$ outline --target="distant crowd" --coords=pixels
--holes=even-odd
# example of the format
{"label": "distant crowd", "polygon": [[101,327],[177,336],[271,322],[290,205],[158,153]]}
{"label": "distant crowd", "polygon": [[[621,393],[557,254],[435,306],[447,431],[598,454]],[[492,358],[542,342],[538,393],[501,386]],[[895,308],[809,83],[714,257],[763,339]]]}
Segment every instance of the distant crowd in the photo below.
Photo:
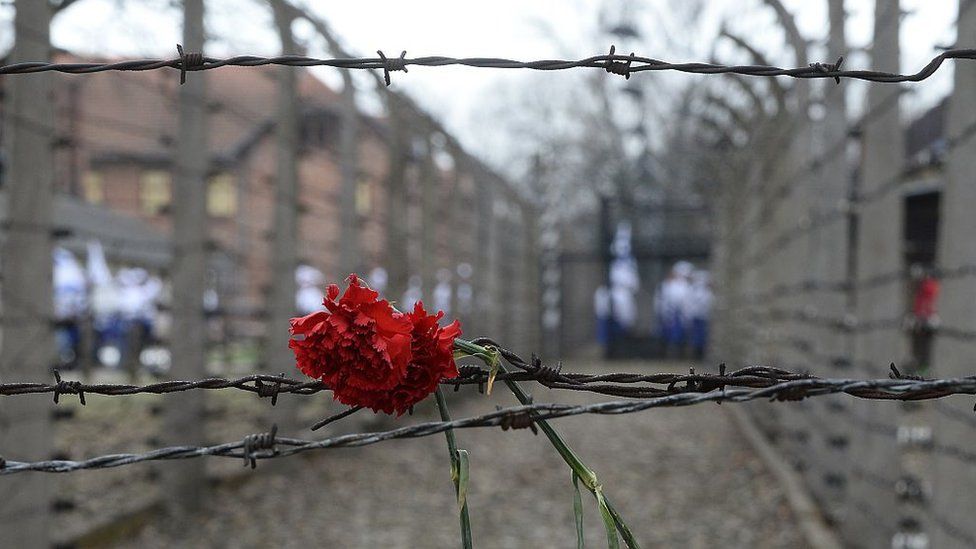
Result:
{"label": "distant crowd", "polygon": [[125,359],[138,360],[138,356],[146,346],[156,340],[159,321],[159,306],[163,292],[163,283],[160,278],[139,267],[124,267],[112,272],[100,243],[92,240],[87,246],[87,257],[84,265],[71,251],[58,246],[53,250],[54,273],[53,295],[59,363],[68,367],[75,365],[83,352],[92,352],[91,358],[104,366],[119,367]]}
{"label": "distant crowd", "polygon": [[[703,357],[706,350],[713,297],[708,271],[695,268],[689,261],[679,261],[673,265],[667,277],[655,290],[653,308],[654,327],[652,332],[665,356],[677,358],[690,354],[698,358]],[[628,223],[620,223],[610,247],[612,259],[609,266],[608,284],[601,285],[594,291],[594,309],[597,327],[597,340],[604,349],[620,344],[640,346],[636,327],[639,314],[637,296],[641,279],[631,245],[631,229]]]}

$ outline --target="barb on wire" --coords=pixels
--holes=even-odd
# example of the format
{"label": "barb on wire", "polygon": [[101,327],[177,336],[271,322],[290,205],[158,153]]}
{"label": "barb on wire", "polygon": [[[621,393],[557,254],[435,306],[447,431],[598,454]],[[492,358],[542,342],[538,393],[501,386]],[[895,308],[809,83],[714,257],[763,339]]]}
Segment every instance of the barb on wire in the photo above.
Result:
{"label": "barb on wire", "polygon": [[180,83],[181,85],[185,84],[187,70],[196,70],[204,65],[204,58],[202,54],[198,52],[190,53],[185,53],[182,45],[177,43],[177,48],[179,61],[180,79]]}
{"label": "barb on wire", "polygon": [[383,62],[384,79],[386,86],[390,86],[391,84],[390,72],[399,71],[407,73],[408,71],[405,60],[406,50],[403,50],[398,58],[388,59],[382,51],[378,49],[377,53]]}
{"label": "barb on wire", "polygon": [[63,381],[58,370],[54,370],[55,384],[53,387],[53,401],[55,404],[59,403],[59,398],[61,394],[77,394],[82,405],[86,405],[84,391],[80,382],[76,381]]}
{"label": "barb on wire", "polygon": [[[810,66],[817,69],[824,73],[830,73],[839,71],[842,64],[844,60],[844,56],[840,56],[835,63],[832,64],[819,62],[811,63]],[[840,77],[835,76],[834,79],[836,84],[840,84]]]}
{"label": "barb on wire", "polygon": [[918,82],[926,79],[936,72],[946,59],[976,59],[976,49],[952,49],[941,52],[916,73],[904,74],[870,70],[840,70],[839,66],[816,63],[805,67],[787,68],[765,65],[728,65],[697,62],[675,63],[632,54],[628,56],[615,55],[613,47],[610,55],[599,55],[576,60],[543,60],[521,61],[503,58],[431,56],[408,58],[403,53],[399,58],[391,59],[383,56],[372,58],[320,58],[290,55],[268,57],[245,55],[223,58],[181,53],[177,58],[78,63],[24,62],[0,66],[0,74],[26,74],[51,71],[72,74],[87,74],[110,71],[145,71],[171,68],[179,70],[184,82],[186,72],[208,70],[229,66],[249,67],[272,65],[304,67],[327,66],[345,69],[383,70],[387,83],[391,71],[406,70],[408,66],[423,66],[427,67],[458,66],[503,69],[525,69],[547,71],[583,68],[595,68],[629,77],[630,73],[650,71],[674,71],[696,74],[737,74],[745,76],[775,77],[782,76],[806,79],[827,78],[836,79],[845,78],[883,83]]}
{"label": "barb on wire", "polygon": [[587,414],[614,415],[634,413],[654,408],[687,406],[710,402],[744,402],[759,399],[776,400],[785,397],[810,397],[842,393],[866,399],[903,400],[932,399],[954,394],[976,394],[976,377],[952,379],[926,380],[886,379],[865,380],[837,379],[829,380],[812,378],[781,382],[764,388],[726,388],[705,393],[687,392],[637,400],[610,401],[581,405],[553,404],[536,404],[508,407],[478,416],[450,421],[425,422],[382,432],[348,434],[319,440],[269,437],[270,442],[256,446],[253,439],[208,446],[179,446],[163,448],[139,454],[112,454],[80,461],[54,460],[23,462],[7,459],[0,476],[30,471],[51,472],[71,472],[77,470],[111,468],[149,461],[196,458],[206,456],[228,457],[236,459],[272,459],[320,449],[363,446],[394,439],[426,437],[449,430],[507,425],[526,425],[527,418],[537,421]]}
{"label": "barb on wire", "polygon": [[615,74],[623,76],[629,80],[633,62],[635,58],[635,53],[632,52],[626,61],[614,61],[611,59],[615,58],[615,45],[611,45],[608,57],[608,59],[605,64],[605,69],[608,74]]}
{"label": "barb on wire", "polygon": [[256,469],[256,461],[259,456],[272,457],[278,453],[275,447],[275,439],[278,429],[277,424],[273,424],[272,429],[267,433],[261,433],[249,435],[244,438],[242,452],[245,468],[249,465],[251,469]]}

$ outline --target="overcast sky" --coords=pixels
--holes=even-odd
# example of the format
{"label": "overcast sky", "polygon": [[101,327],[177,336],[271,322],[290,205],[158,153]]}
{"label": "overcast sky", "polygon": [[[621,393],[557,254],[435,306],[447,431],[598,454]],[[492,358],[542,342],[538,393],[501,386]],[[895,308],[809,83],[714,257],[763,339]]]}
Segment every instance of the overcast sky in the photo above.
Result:
{"label": "overcast sky", "polygon": [[[597,33],[600,5],[625,6],[608,12],[614,18],[636,18],[645,32],[637,53],[664,59],[699,60],[708,53],[712,35],[722,19],[762,46],[776,64],[792,63],[770,9],[759,0],[715,0],[702,2],[704,9],[695,17],[702,34],[696,37],[683,32],[689,25],[671,8],[690,4],[679,0],[614,1],[584,0],[495,0],[488,2],[448,0],[422,0],[388,2],[306,2],[331,25],[350,51],[371,57],[378,48],[392,56],[405,49],[409,56],[435,55],[508,57],[517,59],[590,56],[605,51],[610,39]],[[181,34],[179,13],[168,0],[81,0],[56,18],[51,36],[55,45],[78,52],[115,56],[172,56]],[[409,74],[394,73],[394,85],[410,93],[471,144],[481,102],[497,90],[529,80],[518,71],[460,68],[410,68]],[[269,11],[261,0],[209,0],[208,5],[208,54],[223,55],[238,53],[274,54],[277,48]],[[903,72],[919,70],[936,52],[933,47],[953,43],[956,0],[902,0],[906,15],[902,26]],[[826,0],[785,0],[797,17],[801,29],[817,45],[826,37]],[[872,0],[848,0],[849,20],[848,36],[851,46],[869,46],[873,13]],[[912,116],[945,94],[951,85],[951,68],[916,86],[919,90],[903,104]],[[10,44],[12,9],[0,6],[0,48]],[[851,54],[846,67],[867,67],[869,60],[865,54]],[[319,41],[309,41],[309,55],[326,55]],[[311,39],[313,32],[298,25],[297,35]],[[329,82],[339,84],[325,69],[321,74]],[[643,73],[636,78],[662,78],[655,73]],[[864,92],[851,82],[852,96]]]}

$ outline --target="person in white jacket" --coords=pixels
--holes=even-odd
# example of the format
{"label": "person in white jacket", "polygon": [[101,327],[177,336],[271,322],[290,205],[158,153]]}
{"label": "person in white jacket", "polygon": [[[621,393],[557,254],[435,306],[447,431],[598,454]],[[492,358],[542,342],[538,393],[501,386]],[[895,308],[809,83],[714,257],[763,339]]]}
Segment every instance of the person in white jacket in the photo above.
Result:
{"label": "person in white jacket", "polygon": [[53,276],[53,299],[55,318],[58,327],[56,331],[59,359],[63,365],[73,365],[78,356],[80,345],[80,321],[87,309],[87,286],[83,268],[72,252],[57,245],[53,250],[54,271]]}
{"label": "person in white jacket", "polygon": [[322,289],[325,283],[325,276],[320,270],[308,265],[299,265],[296,269],[295,274],[296,288],[296,308],[299,315],[306,315],[316,311],[323,310],[324,306],[323,303],[325,295]]}
{"label": "person in white jacket", "polygon": [[673,267],[668,277],[662,284],[658,294],[655,306],[658,318],[660,334],[665,346],[666,354],[670,356],[678,356],[683,352],[687,337],[687,325],[688,303],[691,288],[689,278],[694,269],[692,265],[685,261],[679,261]]}
{"label": "person in white jacket", "polygon": [[713,299],[713,295],[711,290],[708,271],[702,270],[695,270],[691,277],[691,282],[687,298],[686,316],[687,318],[690,344],[695,357],[700,359],[704,357],[708,336],[709,321]]}

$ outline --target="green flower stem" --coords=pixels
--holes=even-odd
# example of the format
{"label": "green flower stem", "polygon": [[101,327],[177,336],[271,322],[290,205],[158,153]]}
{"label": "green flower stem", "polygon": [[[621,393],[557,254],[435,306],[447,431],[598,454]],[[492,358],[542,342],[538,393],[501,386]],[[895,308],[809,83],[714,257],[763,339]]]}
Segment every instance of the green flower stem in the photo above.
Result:
{"label": "green flower stem", "polygon": [[[608,542],[611,548],[618,545],[614,525],[630,549],[639,549],[640,546],[624,519],[604,494],[595,474],[567,444],[546,420],[539,419],[535,422],[542,430],[552,445],[571,469],[575,475],[596,498],[607,527]],[[470,356],[482,359],[489,367],[492,381],[496,371],[508,372],[502,363],[498,351],[491,347],[484,347],[462,339],[455,339],[454,346],[457,356]],[[506,378],[505,383],[522,405],[531,405],[531,399],[518,383]],[[450,446],[453,434],[447,430]],[[443,401],[438,388],[438,402]],[[442,412],[442,418],[447,418]],[[447,411],[445,406],[442,410]]]}
{"label": "green flower stem", "polygon": [[[601,507],[601,511],[606,510],[609,514],[628,547],[632,549],[639,549],[639,545],[629,527],[611,503],[603,494],[602,486],[598,482],[596,475],[568,445],[546,420],[538,419],[536,423],[547,437],[555,449],[587,488],[596,498]],[[509,379],[504,381],[520,403],[527,405],[531,404],[531,399],[518,383]],[[611,546],[615,545],[616,537],[615,533],[608,530],[608,540]],[[498,366],[502,372],[508,372],[504,365]]]}
{"label": "green flower stem", "polygon": [[[458,456],[459,454],[453,429],[449,429],[445,431],[451,463],[452,479],[454,483],[456,496],[460,501],[461,493],[461,482],[460,465]],[[471,549],[473,544],[470,525],[470,520],[467,502],[465,497],[460,510],[460,525],[462,545],[463,549]],[[442,421],[449,422],[451,418],[444,395],[440,388],[436,388],[435,394],[437,405]]]}

